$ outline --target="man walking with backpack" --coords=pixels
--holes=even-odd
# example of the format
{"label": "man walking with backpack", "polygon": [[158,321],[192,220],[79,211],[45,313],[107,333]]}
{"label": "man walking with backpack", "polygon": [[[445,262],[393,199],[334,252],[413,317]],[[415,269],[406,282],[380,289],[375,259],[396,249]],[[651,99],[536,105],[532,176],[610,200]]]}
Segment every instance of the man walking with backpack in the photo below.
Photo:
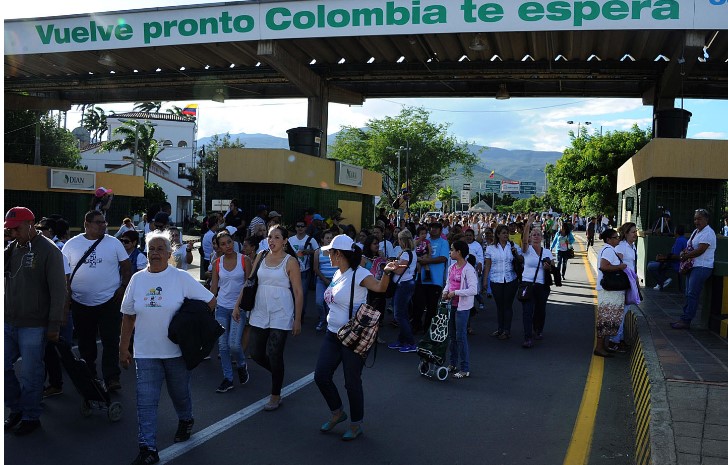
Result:
{"label": "man walking with backpack", "polygon": [[301,277],[301,281],[303,289],[303,299],[302,322],[306,312],[308,290],[311,282],[312,272],[313,255],[319,247],[316,239],[306,234],[306,224],[302,219],[298,219],[295,224],[296,230],[296,235],[288,238],[288,242],[293,248],[298,258],[299,262]]}

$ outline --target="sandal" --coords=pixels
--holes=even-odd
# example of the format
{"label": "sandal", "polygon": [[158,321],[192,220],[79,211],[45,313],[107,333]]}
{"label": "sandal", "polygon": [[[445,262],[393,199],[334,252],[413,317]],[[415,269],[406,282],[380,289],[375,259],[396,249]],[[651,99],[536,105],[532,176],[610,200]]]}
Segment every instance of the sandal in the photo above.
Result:
{"label": "sandal", "polygon": [[457,373],[459,371],[458,368],[452,365],[449,365],[447,368],[448,372],[451,373]]}
{"label": "sandal", "polygon": [[466,378],[470,376],[470,372],[468,371],[459,371],[453,375],[453,378],[462,379],[462,378]]}

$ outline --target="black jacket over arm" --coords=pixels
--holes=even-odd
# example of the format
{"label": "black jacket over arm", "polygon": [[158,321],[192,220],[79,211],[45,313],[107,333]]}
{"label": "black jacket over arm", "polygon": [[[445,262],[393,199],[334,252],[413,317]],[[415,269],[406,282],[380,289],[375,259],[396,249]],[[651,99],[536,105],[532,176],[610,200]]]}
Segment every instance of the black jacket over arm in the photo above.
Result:
{"label": "black jacket over arm", "polygon": [[204,302],[200,300],[185,299],[182,305],[171,321],[168,330],[168,338],[173,342],[179,345],[188,370],[195,368],[203,359],[209,355],[213,347],[224,332],[224,328],[217,322],[210,312],[209,306]]}

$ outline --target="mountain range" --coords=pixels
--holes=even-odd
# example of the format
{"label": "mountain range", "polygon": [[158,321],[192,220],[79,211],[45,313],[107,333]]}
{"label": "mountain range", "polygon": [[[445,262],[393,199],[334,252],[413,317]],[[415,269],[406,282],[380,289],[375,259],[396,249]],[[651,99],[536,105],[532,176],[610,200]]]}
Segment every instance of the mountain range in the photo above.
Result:
{"label": "mountain range", "polygon": [[[545,175],[543,171],[546,165],[555,163],[562,156],[561,152],[552,151],[510,150],[500,148],[472,145],[468,147],[472,153],[477,154],[480,160],[477,166],[473,170],[473,177],[468,179],[460,171],[446,182],[457,192],[461,189],[463,183],[470,182],[473,194],[477,191],[484,192],[486,179],[536,182],[537,193],[543,192],[545,185]],[[273,136],[265,134],[255,134],[239,133],[229,135],[232,141],[238,140],[248,148],[278,148],[289,149],[289,143],[287,138]],[[198,139],[198,146],[211,142],[211,136]],[[329,147],[333,144],[336,134],[328,135],[328,141]],[[490,171],[495,171],[494,177],[489,179]]]}

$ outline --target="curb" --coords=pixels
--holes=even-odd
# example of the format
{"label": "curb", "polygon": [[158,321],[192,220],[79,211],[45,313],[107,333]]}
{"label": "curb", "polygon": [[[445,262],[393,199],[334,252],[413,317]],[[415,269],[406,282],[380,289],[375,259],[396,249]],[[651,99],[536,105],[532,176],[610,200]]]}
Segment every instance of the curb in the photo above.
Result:
{"label": "curb", "polygon": [[[631,310],[627,315],[625,325],[625,333],[634,343],[630,359],[630,375],[636,415],[635,460],[636,465],[661,465],[678,463],[671,413],[667,397],[666,382],[656,352],[647,319],[639,310],[639,314]],[[597,274],[597,254],[592,247],[587,254],[587,260]]]}

